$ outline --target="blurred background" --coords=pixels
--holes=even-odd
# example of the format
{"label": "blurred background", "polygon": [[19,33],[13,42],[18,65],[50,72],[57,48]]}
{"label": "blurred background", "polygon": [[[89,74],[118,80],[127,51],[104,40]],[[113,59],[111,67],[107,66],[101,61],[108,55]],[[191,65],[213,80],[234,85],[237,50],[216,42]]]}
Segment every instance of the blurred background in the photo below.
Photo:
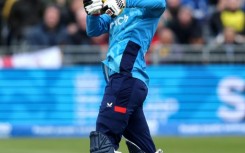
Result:
{"label": "blurred background", "polygon": [[[82,0],[0,0],[0,147],[1,153],[85,153],[89,152],[89,141],[88,136],[89,132],[95,129],[95,123],[105,84],[101,67],[100,61],[105,58],[108,46],[108,35],[103,35],[99,37],[89,38],[86,34],[86,14],[83,8]],[[168,6],[160,21],[159,25],[146,58],[150,79],[149,94],[144,106],[145,113],[152,133],[157,146],[162,148],[168,153],[244,153],[245,149],[245,16],[245,5],[244,0],[167,0]],[[120,151],[127,152],[123,142]]]}

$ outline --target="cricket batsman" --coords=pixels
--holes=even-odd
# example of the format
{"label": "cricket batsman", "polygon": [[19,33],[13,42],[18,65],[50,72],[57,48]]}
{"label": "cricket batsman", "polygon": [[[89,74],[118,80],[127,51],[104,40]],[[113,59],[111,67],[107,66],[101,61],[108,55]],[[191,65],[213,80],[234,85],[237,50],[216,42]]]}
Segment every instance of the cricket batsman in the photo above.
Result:
{"label": "cricket batsman", "polygon": [[83,0],[85,9],[88,15],[87,18],[87,33],[89,37],[98,36],[105,33],[109,33],[109,48],[106,59],[103,62],[103,67],[106,78],[108,82],[105,88],[105,91],[100,108],[96,124],[96,131],[90,132],[90,153],[116,153],[123,135],[127,140],[127,145],[130,153],[162,153],[162,150],[156,151],[155,146],[150,134],[149,128],[146,121],[143,110],[143,104],[146,98],[148,91],[149,78],[146,72],[146,64],[144,56],[149,48],[152,39],[156,31],[159,20],[165,9],[166,5],[165,0]]}

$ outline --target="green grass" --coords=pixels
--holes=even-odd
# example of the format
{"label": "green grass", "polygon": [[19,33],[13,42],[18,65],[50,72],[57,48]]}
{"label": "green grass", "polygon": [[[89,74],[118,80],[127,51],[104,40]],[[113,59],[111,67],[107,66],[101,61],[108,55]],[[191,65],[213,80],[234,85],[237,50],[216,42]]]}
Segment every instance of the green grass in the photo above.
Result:
{"label": "green grass", "polygon": [[[155,138],[154,140],[156,144],[157,148],[161,148],[165,150],[165,153],[245,153],[245,137],[213,137],[181,138],[168,137],[164,138]],[[73,138],[69,139],[27,139],[29,138],[24,139],[0,139],[0,153],[89,153],[89,139],[77,139]],[[128,153],[123,141],[120,150],[124,153]]]}

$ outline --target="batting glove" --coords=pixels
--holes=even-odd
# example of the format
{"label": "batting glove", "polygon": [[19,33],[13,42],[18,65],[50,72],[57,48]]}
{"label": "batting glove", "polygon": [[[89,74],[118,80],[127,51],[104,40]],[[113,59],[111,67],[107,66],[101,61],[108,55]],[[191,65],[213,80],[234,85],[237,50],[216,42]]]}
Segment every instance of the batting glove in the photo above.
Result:
{"label": "batting glove", "polygon": [[102,0],[83,0],[84,7],[87,14],[90,15],[100,14],[101,10],[103,6],[103,4]]}
{"label": "batting glove", "polygon": [[104,0],[104,2],[103,6],[102,11],[111,16],[118,16],[122,11],[125,6],[125,5],[123,0]]}

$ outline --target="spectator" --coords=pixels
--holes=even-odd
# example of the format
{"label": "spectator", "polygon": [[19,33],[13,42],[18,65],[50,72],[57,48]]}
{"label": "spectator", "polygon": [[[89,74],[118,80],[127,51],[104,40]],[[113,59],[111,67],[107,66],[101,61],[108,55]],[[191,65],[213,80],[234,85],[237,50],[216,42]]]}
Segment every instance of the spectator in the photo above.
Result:
{"label": "spectator", "polygon": [[[174,33],[169,29],[167,28],[162,28],[158,30],[156,34],[157,35],[159,39],[152,47],[152,49],[151,54],[147,54],[147,59],[149,64],[150,62],[148,61],[154,61],[152,62],[156,64],[159,63],[163,63],[170,62],[167,60],[171,59],[175,59],[177,60],[182,58],[182,49],[175,45],[176,44],[175,37]],[[149,60],[150,59],[152,60]]]}
{"label": "spectator", "polygon": [[219,0],[217,5],[216,6],[216,10],[211,16],[209,22],[210,31],[212,36],[216,36],[220,33],[222,32],[223,27],[222,22],[220,16],[221,16],[221,12],[225,9],[226,1],[227,0]]}
{"label": "spectator", "polygon": [[7,45],[16,44],[21,44],[22,41],[24,36],[25,31],[32,26],[38,23],[43,13],[44,5],[42,0],[19,0],[17,1],[13,0],[16,2],[13,2],[12,7],[9,8],[12,10],[9,10],[9,15],[6,16],[6,18],[8,25],[9,32],[7,37]]}
{"label": "spectator", "polygon": [[221,19],[223,27],[231,27],[237,32],[241,34],[244,34],[245,30],[245,15],[242,9],[241,8],[241,0],[227,0],[226,10],[225,8],[225,10],[221,12]]}
{"label": "spectator", "polygon": [[[48,45],[69,43],[74,45],[85,44],[97,44],[103,46],[107,41],[107,35],[97,38],[88,38],[85,32],[85,27],[84,23],[85,17],[81,10],[83,4],[81,0],[52,0],[51,1],[56,3],[60,10],[59,23],[56,28],[51,28],[44,22],[30,31],[29,29],[40,22],[43,18],[44,4],[50,3],[50,0],[4,0],[0,0],[0,8],[2,11],[0,23],[0,44],[19,45],[22,43],[23,36],[28,32],[28,43],[33,44],[48,44]],[[187,44],[204,44],[202,28],[205,23],[201,27],[198,19],[202,19],[204,14],[207,15],[207,1],[208,1],[210,6],[217,5],[217,11],[213,13],[209,21],[210,30],[213,37],[224,36],[223,30],[230,27],[235,30],[237,36],[244,39],[245,31],[245,19],[243,10],[244,2],[245,0],[179,0],[167,0],[168,6],[166,11],[164,14],[164,19],[160,22],[159,27],[160,31],[163,29],[170,28],[174,34],[176,43]],[[37,38],[43,40],[42,43],[30,38],[32,36],[36,33],[38,33],[38,28],[40,32],[46,31],[42,34],[48,34],[48,39],[44,42],[44,38]],[[153,39],[152,45],[158,44],[163,37],[156,35]],[[55,38],[56,36],[62,34],[62,38]],[[62,39],[62,41],[58,41],[57,39]],[[54,39],[59,42],[55,43]],[[64,24],[64,27],[60,26]],[[69,35],[67,40],[68,33]]]}
{"label": "spectator", "polygon": [[204,45],[205,43],[204,36],[203,38],[203,33],[201,32],[201,27],[199,27],[200,29],[196,29],[191,32],[190,41],[189,43],[192,45]]}
{"label": "spectator", "polygon": [[164,14],[164,17],[167,24],[171,24],[171,23],[176,21],[177,19],[178,13],[181,7],[181,1],[179,0],[167,0],[168,7],[167,8],[167,9]]}
{"label": "spectator", "polygon": [[69,35],[70,33],[70,43],[74,45],[91,44],[93,43],[91,39],[87,36],[86,31],[86,16],[87,16],[84,10],[82,10],[82,9],[78,11],[76,15],[77,26],[73,27],[73,29],[68,30],[70,31]]}
{"label": "spectator", "polygon": [[183,44],[189,44],[193,38],[192,38],[195,33],[200,33],[198,34],[202,35],[202,28],[198,25],[196,21],[192,16],[192,11],[191,9],[186,7],[182,7],[179,11],[177,20],[171,24],[168,25],[168,26],[174,33],[176,37],[178,43]]}
{"label": "spectator", "polygon": [[239,53],[239,51],[237,52],[237,51],[233,45],[235,45],[244,44],[245,42],[245,41],[244,37],[242,37],[236,33],[235,29],[234,29],[230,27],[225,27],[223,33],[221,34],[216,38],[216,42],[218,46],[218,48],[220,47],[224,49],[222,51],[226,53],[227,54],[227,58],[232,59],[230,60],[234,60],[234,56],[236,53]]}
{"label": "spectator", "polygon": [[34,27],[27,36],[27,41],[29,45],[49,46],[51,46],[65,44],[68,42],[68,36],[66,30],[63,26],[59,24],[60,18],[60,11],[58,7],[54,5],[49,5],[45,10],[43,19],[43,23],[40,24]]}
{"label": "spectator", "polygon": [[216,36],[220,33],[222,33],[223,29],[227,27],[231,27],[237,32],[241,34],[245,34],[245,15],[241,8],[241,0],[220,0],[218,5],[217,8],[218,11],[213,14],[210,20],[210,28],[213,35]]}
{"label": "spectator", "polygon": [[171,45],[173,45],[175,43],[174,36],[173,32],[169,29],[165,28],[163,28],[159,30],[158,29],[157,34],[159,39],[158,44],[157,42],[154,48],[154,49],[158,49],[159,51],[159,56],[162,58],[166,57],[172,52],[171,49],[172,51]]}
{"label": "spectator", "polygon": [[173,32],[169,29],[165,28],[161,28],[163,29],[159,29],[157,34],[159,38],[159,42],[158,43],[162,45],[171,45],[175,43],[175,40]]}
{"label": "spectator", "polygon": [[224,37],[224,41],[223,44],[238,44],[237,40],[236,39],[236,33],[234,29],[232,28],[225,28],[224,31],[224,35],[223,33]]}
{"label": "spectator", "polygon": [[240,36],[242,35],[237,34],[235,30],[233,28],[229,27],[228,27],[226,28],[225,28],[223,33],[217,37],[216,42],[219,44],[224,44],[228,45],[232,44],[235,45],[245,43],[245,41],[244,37]]}
{"label": "spectator", "polygon": [[70,5],[69,3],[68,13],[66,19],[67,17],[67,21],[66,21],[68,25],[73,24],[76,22],[76,14],[79,10],[83,8],[83,4],[81,0],[71,0]]}
{"label": "spectator", "polygon": [[[4,44],[3,43],[2,32],[3,22],[2,24],[3,19],[2,18],[2,14],[0,14],[0,45]],[[0,10],[2,10],[4,3],[4,1],[1,1],[0,4]]]}
{"label": "spectator", "polygon": [[67,0],[55,0],[55,4],[60,8],[61,14],[60,24],[65,25],[69,24],[68,23],[69,18],[68,14],[68,10],[67,6],[68,4]]}
{"label": "spectator", "polygon": [[202,21],[206,18],[208,10],[208,0],[182,0],[182,4],[186,6],[191,7],[193,10],[193,17],[194,17],[200,21]]}
{"label": "spectator", "polygon": [[81,0],[71,0],[71,3],[70,1],[68,8],[69,6],[66,17],[66,22],[67,30],[69,34],[69,35],[73,35],[77,30],[78,32],[78,29],[80,29],[78,24],[76,23],[78,18],[77,17],[77,12],[78,12],[83,8],[83,4]]}

